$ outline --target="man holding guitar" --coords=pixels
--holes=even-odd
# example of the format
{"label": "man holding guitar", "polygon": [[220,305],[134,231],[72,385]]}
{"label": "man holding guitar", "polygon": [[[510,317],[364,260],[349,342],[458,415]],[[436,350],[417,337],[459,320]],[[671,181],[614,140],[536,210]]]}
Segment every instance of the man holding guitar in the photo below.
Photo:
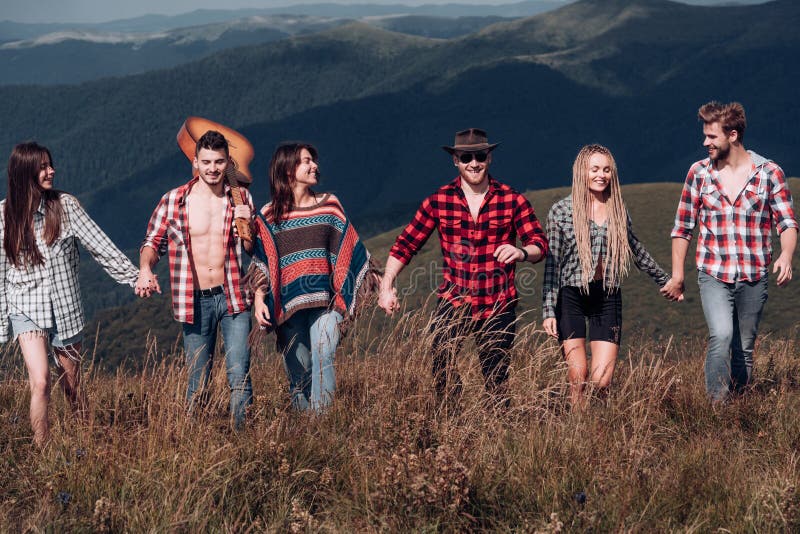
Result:
{"label": "man holding guitar", "polygon": [[252,252],[252,241],[243,239],[235,228],[234,219],[244,219],[246,229],[253,213],[253,202],[246,188],[231,187],[229,174],[236,172],[229,153],[228,141],[219,131],[209,130],[197,140],[193,162],[196,176],[187,183],[164,194],[150,219],[146,236],[140,250],[140,274],[135,287],[138,296],[147,297],[161,289],[152,270],[162,255],[168,252],[173,312],[175,319],[183,323],[184,345],[189,376],[187,394],[190,410],[199,403],[203,404],[212,366],[218,325],[222,331],[228,380],[231,393],[230,410],[236,430],[243,425],[247,408],[252,402],[252,386],[249,374],[250,353],[247,341],[251,324],[250,312],[242,277],[242,249]]}

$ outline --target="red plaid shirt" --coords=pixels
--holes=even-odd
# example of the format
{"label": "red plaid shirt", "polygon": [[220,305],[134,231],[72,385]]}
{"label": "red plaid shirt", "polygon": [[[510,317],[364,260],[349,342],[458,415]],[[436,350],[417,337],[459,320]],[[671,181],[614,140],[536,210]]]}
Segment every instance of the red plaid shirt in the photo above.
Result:
{"label": "red plaid shirt", "polygon": [[524,245],[537,245],[545,255],[548,249],[547,239],[530,203],[525,197],[508,186],[490,178],[488,190],[480,209],[477,222],[473,220],[461,184],[459,176],[454,181],[444,186],[422,202],[412,221],[398,237],[389,254],[406,265],[425,243],[436,227],[438,231],[443,259],[443,282],[438,289],[438,295],[456,305],[471,303],[473,319],[486,319],[496,309],[516,301],[517,295],[514,283],[515,263],[504,264],[494,260],[493,251],[502,244],[516,245],[518,235]]}
{"label": "red plaid shirt", "polygon": [[[194,315],[194,293],[195,287],[192,271],[192,259],[186,205],[186,199],[190,190],[200,178],[196,177],[187,183],[166,193],[161,199],[150,219],[146,236],[140,248],[148,246],[157,252],[160,257],[168,252],[173,314],[177,321],[193,324]],[[242,248],[241,241],[233,232],[233,202],[231,189],[225,184],[225,193],[231,199],[227,204],[223,227],[227,230],[227,254],[225,260],[225,277],[224,286],[229,313],[239,313],[247,310],[250,306],[242,280]],[[253,208],[253,203],[249,192],[244,188],[240,188],[242,200]]]}
{"label": "red plaid shirt", "polygon": [[696,223],[700,226],[696,257],[697,268],[725,283],[733,283],[739,280],[756,281],[766,276],[772,253],[771,227],[774,222],[779,234],[789,228],[798,228],[792,207],[792,198],[782,170],[777,164],[750,151],[753,164],[751,174],[743,189],[733,203],[724,193],[719,183],[719,174],[708,158],[695,163],[690,169],[681,196],[671,237],[690,240]]}

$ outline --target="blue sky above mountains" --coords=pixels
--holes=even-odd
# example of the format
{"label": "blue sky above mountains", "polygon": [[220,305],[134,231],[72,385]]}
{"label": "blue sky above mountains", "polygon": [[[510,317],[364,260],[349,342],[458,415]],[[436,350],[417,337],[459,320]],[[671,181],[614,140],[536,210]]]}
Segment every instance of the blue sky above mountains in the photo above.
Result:
{"label": "blue sky above mountains", "polygon": [[[320,3],[326,0],[228,0],[224,3],[217,0],[171,0],[167,2],[160,0],[139,0],[135,2],[119,2],[104,0],[0,0],[0,20],[33,23],[65,23],[80,22],[93,23],[142,16],[148,14],[175,15],[199,9],[269,8],[304,3]],[[424,4],[499,4],[514,3],[514,0],[369,0],[334,0],[340,4],[356,4],[360,3],[417,5]],[[697,4],[722,4],[726,3],[749,4],[762,3],[766,0],[684,0],[684,3]]]}

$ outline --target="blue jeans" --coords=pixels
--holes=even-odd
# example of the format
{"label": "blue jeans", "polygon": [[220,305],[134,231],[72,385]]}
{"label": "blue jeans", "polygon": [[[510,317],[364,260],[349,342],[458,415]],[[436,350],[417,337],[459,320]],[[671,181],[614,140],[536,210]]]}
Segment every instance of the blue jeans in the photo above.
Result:
{"label": "blue jeans", "polygon": [[343,319],[339,313],[325,308],[314,308],[297,311],[288,320],[277,328],[278,350],[283,353],[285,367],[289,381],[290,393],[293,406],[299,410],[313,409],[319,412],[332,402],[336,385],[335,380],[334,357],[340,338],[338,325]]}
{"label": "blue jeans", "polygon": [[230,412],[234,422],[234,428],[240,429],[244,423],[246,410],[252,402],[252,385],[250,375],[250,352],[248,344],[248,337],[251,326],[251,316],[249,311],[233,314],[228,313],[225,293],[209,296],[195,295],[194,320],[193,324],[183,323],[184,346],[189,377],[188,381],[187,396],[191,410],[196,403],[204,404],[207,399],[206,391],[210,376],[217,336],[217,326],[221,328],[225,353],[227,377],[231,394],[230,403]]}
{"label": "blue jeans", "polygon": [[705,364],[706,391],[713,401],[724,401],[731,390],[737,390],[747,385],[751,378],[753,362],[753,349],[764,305],[768,297],[768,280],[766,276],[756,282],[740,281],[733,283],[724,283],[701,271],[697,277],[703,309],[709,332],[708,346]]}

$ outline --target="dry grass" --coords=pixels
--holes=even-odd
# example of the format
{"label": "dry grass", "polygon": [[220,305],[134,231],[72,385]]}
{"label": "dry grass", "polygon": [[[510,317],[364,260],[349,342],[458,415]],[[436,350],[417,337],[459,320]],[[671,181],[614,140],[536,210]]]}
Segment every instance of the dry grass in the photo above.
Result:
{"label": "dry grass", "polygon": [[711,409],[702,390],[703,340],[667,341],[629,338],[629,351],[616,371],[614,389],[606,399],[594,399],[586,413],[570,413],[566,402],[565,370],[554,344],[529,326],[521,329],[515,346],[510,390],[513,396],[511,410],[498,414],[485,407],[481,375],[468,344],[459,360],[466,385],[460,412],[442,413],[434,402],[427,355],[426,314],[414,313],[388,322],[378,316],[364,317],[344,341],[337,359],[338,398],[328,413],[318,416],[290,412],[283,368],[272,348],[254,358],[253,380],[256,397],[248,428],[237,435],[227,428],[227,387],[222,373],[215,373],[212,403],[197,419],[186,418],[183,401],[186,377],[178,355],[169,355],[140,372],[107,375],[88,369],[84,380],[91,408],[86,422],[73,421],[59,392],[53,392],[53,440],[42,453],[31,445],[25,375],[19,355],[9,350],[0,357],[0,422],[0,530],[109,531],[331,532],[509,530],[523,532],[593,531],[798,531],[800,527],[800,367],[797,341],[767,337],[758,347],[756,381],[750,393],[719,409]]}

